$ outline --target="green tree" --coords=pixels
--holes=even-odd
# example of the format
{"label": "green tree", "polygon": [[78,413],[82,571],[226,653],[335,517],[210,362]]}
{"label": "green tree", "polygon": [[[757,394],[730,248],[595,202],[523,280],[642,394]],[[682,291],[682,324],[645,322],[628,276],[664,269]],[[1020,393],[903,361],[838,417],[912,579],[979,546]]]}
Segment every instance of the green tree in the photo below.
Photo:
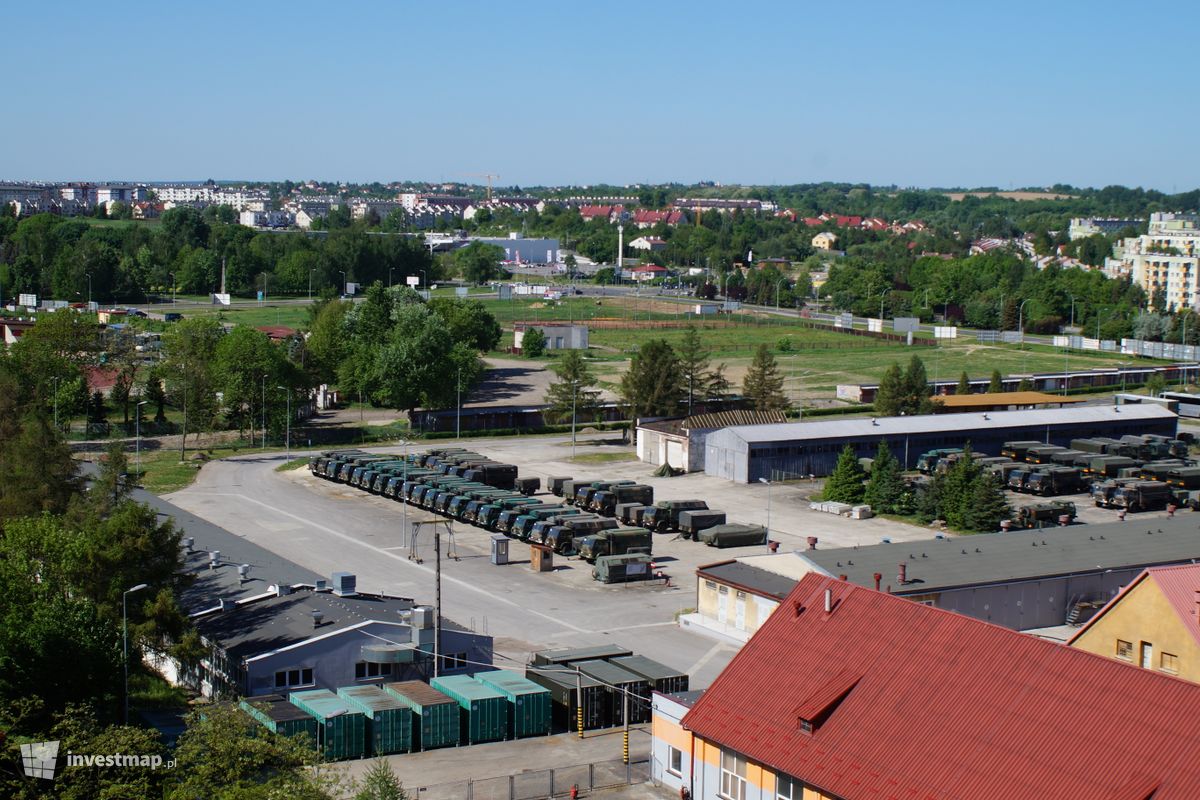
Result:
{"label": "green tree", "polygon": [[214,373],[217,345],[223,334],[223,329],[215,317],[190,317],[174,325],[164,337],[162,371],[169,384],[174,406],[181,408],[183,412],[180,446],[181,461],[186,457],[186,441],[189,430],[202,431],[210,429],[217,412],[217,383]]}
{"label": "green tree", "polygon": [[347,314],[353,306],[352,302],[332,299],[315,301],[313,306],[316,310],[309,325],[309,334],[306,343],[309,360],[307,366],[319,383],[331,383],[335,380],[340,366],[346,361],[351,344],[351,335],[346,322]]}
{"label": "green tree", "polygon": [[943,518],[950,527],[959,530],[969,530],[968,518],[973,500],[973,488],[982,471],[968,444],[963,453],[946,472],[942,501]]}
{"label": "green tree", "polygon": [[543,414],[550,423],[564,423],[573,419],[595,420],[600,406],[600,393],[596,388],[597,382],[584,359],[581,350],[566,350],[561,360],[550,367],[558,379],[549,385],[546,396],[547,409]]}
{"label": "green tree", "polygon": [[898,364],[893,363],[885,372],[878,387],[873,405],[876,413],[880,416],[896,416],[900,414],[902,409],[902,396],[904,377]]}
{"label": "green tree", "polygon": [[282,348],[271,341],[265,333],[249,326],[238,325],[216,343],[213,378],[222,395],[224,407],[229,418],[237,422],[239,431],[248,431],[253,440],[256,423],[264,417],[264,402],[279,395],[278,386],[298,388],[303,382],[287,360]]}
{"label": "green tree", "polygon": [[864,501],[879,513],[898,513],[906,490],[903,478],[901,466],[892,454],[885,440],[881,441],[871,467],[871,471],[864,495]]}
{"label": "green tree", "polygon": [[1033,390],[1033,385],[1031,380],[1027,377],[1022,377],[1018,385],[1016,390],[1024,392]]}
{"label": "green tree", "polygon": [[965,370],[963,370],[956,388],[956,395],[967,395],[971,394],[971,389],[970,380]]}
{"label": "green tree", "polygon": [[13,407],[14,397],[3,392],[4,382],[0,379],[0,529],[10,518],[44,513],[59,513],[65,510],[71,498],[79,489],[77,462],[72,459],[70,449],[40,409],[21,412]]}
{"label": "green tree", "polygon": [[374,760],[361,781],[356,784],[353,800],[408,800],[408,795],[386,759],[380,758]]}
{"label": "green tree", "polygon": [[618,283],[618,276],[614,267],[603,267],[595,271],[593,276],[593,280],[596,284],[603,285],[612,285]]}
{"label": "green tree", "polygon": [[865,491],[863,482],[864,474],[853,448],[848,443],[840,454],[834,470],[826,480],[822,497],[826,500],[854,504],[863,502]]}
{"label": "green tree", "polygon": [[933,409],[933,402],[930,396],[930,390],[928,378],[924,364],[918,356],[913,355],[908,366],[904,372],[901,384],[901,398],[900,407],[901,413],[910,414],[930,414]]}
{"label": "green tree", "polygon": [[143,390],[143,397],[155,410],[154,421],[156,425],[163,425],[167,420],[165,411],[167,398],[163,386],[161,377],[157,369],[153,369],[146,374]]}
{"label": "green tree", "polygon": [[993,370],[987,392],[990,393],[999,393],[1003,392],[1003,383],[1001,373],[997,370]]}
{"label": "green tree", "polygon": [[631,360],[630,367],[622,377],[619,389],[621,396],[630,409],[631,418],[654,416],[671,416],[677,414],[685,397],[682,373],[678,357],[674,350],[664,339],[653,339],[643,344]]}
{"label": "green tree", "polygon": [[730,395],[732,386],[726,375],[727,365],[722,362],[705,375],[705,383],[704,398],[709,401],[721,401]]}
{"label": "green tree", "polygon": [[1152,397],[1158,397],[1162,392],[1166,390],[1166,382],[1161,373],[1155,372],[1147,379],[1145,386],[1146,394]]}
{"label": "green tree", "polygon": [[521,347],[522,355],[529,358],[539,358],[543,357],[546,351],[546,339],[543,330],[538,327],[526,328],[523,334]]}
{"label": "green tree", "polygon": [[759,411],[782,411],[789,406],[783,391],[783,378],[776,361],[765,343],[760,343],[756,351],[752,362],[743,381],[743,395],[752,402],[755,409]]}
{"label": "green tree", "polygon": [[980,532],[993,532],[999,530],[1001,521],[1011,517],[1011,508],[1007,500],[1004,489],[997,475],[990,472],[981,472],[974,480],[970,488],[970,499],[967,505],[963,521],[965,530]]}
{"label": "green tree", "polygon": [[493,314],[480,301],[455,298],[433,298],[428,305],[432,311],[442,317],[450,329],[452,338],[457,342],[462,342],[483,353],[495,349],[502,336],[501,327]]}
{"label": "green tree", "polygon": [[504,252],[500,247],[476,241],[454,252],[453,259],[465,280],[477,285],[483,284],[495,279],[501,274],[500,263],[504,256]]}
{"label": "green tree", "polygon": [[709,370],[711,351],[707,348],[694,325],[688,325],[677,350],[681,372],[682,383],[686,391],[686,406],[690,415],[696,396],[703,397],[709,380]]}

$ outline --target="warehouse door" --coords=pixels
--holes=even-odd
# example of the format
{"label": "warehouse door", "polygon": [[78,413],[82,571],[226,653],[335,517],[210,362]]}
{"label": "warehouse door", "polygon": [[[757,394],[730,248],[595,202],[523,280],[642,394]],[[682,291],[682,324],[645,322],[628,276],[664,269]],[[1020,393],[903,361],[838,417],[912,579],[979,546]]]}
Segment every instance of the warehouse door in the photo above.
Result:
{"label": "warehouse door", "polygon": [[666,462],[675,469],[685,469],[686,467],[682,442],[674,440],[668,439],[666,450]]}
{"label": "warehouse door", "polygon": [[718,606],[717,610],[718,618],[718,622],[726,625],[728,617],[729,591],[729,587],[721,585],[718,589]]}

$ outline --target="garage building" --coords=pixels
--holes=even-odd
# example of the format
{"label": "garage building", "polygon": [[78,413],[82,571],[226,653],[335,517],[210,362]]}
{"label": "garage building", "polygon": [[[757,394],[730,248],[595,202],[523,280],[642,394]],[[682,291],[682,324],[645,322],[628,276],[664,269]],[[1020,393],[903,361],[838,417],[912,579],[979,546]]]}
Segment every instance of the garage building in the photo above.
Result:
{"label": "garage building", "polygon": [[1178,415],[1157,405],[1095,405],[1072,408],[890,417],[727,427],[708,434],[705,440],[704,473],[744,483],[830,474],[844,445],[850,444],[858,457],[874,457],[880,441],[885,441],[907,470],[913,468],[918,457],[932,448],[961,447],[968,442],[978,452],[997,456],[1005,441],[1027,440],[1067,446],[1071,439],[1099,436],[1118,437],[1128,434],[1157,434],[1175,437]]}

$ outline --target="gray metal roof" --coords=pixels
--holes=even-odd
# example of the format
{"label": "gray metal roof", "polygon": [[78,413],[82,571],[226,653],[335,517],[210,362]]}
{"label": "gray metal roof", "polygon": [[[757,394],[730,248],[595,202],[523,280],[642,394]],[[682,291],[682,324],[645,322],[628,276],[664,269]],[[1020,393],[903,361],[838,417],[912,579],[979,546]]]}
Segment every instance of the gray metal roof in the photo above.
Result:
{"label": "gray metal roof", "polygon": [[797,583],[794,579],[737,561],[730,561],[701,567],[697,570],[697,574],[701,579],[708,578],[742,587],[758,595],[783,600]]}
{"label": "gray metal roof", "polygon": [[[870,545],[863,547],[805,551],[795,554],[813,565],[815,570],[831,576],[846,575],[850,582],[874,588],[873,573],[882,574],[881,586],[899,594],[921,594],[957,587],[981,585],[1117,569],[1130,569],[1200,560],[1200,515],[1185,515],[1170,519],[1135,519],[1120,523],[1049,528],[1041,530],[975,535],[947,539]],[[907,584],[898,584],[898,564],[906,563]]]}
{"label": "gray metal roof", "polygon": [[1040,409],[978,413],[965,413],[836,420],[728,427],[707,435],[710,443],[717,437],[733,437],[748,443],[824,439],[840,439],[868,436],[894,437],[920,433],[995,430],[1028,426],[1102,422],[1108,419],[1166,419],[1177,418],[1176,414],[1156,404],[1093,405],[1070,408]]}

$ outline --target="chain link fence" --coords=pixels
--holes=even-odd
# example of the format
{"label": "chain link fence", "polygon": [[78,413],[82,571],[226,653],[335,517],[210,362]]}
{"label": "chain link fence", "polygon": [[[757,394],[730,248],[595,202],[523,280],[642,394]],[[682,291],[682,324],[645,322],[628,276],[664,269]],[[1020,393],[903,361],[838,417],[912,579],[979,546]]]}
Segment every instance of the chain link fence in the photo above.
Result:
{"label": "chain link fence", "polygon": [[643,783],[650,779],[650,764],[648,756],[626,764],[620,759],[539,770],[530,770],[513,775],[476,780],[465,780],[415,787],[417,800],[519,800],[545,800],[558,797],[569,797],[573,787],[578,787],[580,796],[586,796],[590,791]]}

